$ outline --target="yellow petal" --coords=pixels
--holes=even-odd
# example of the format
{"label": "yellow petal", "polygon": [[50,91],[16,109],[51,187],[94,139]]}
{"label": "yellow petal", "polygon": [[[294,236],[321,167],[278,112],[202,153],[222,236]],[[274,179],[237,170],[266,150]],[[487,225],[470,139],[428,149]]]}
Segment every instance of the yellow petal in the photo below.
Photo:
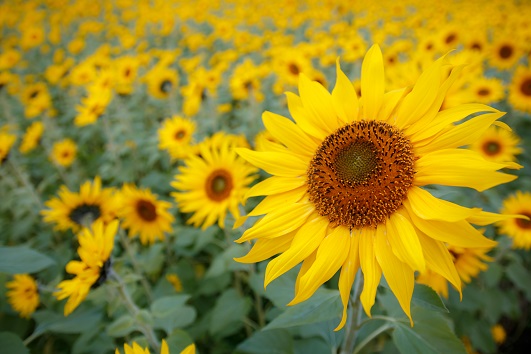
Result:
{"label": "yellow petal", "polygon": [[375,235],[375,231],[371,229],[364,229],[359,238],[359,248],[360,266],[362,270],[364,278],[364,286],[360,298],[363,307],[366,313],[370,317],[371,315],[371,309],[375,302],[376,293],[381,277],[381,269],[379,265],[376,261],[374,250]]}
{"label": "yellow petal", "polygon": [[384,83],[384,70],[382,54],[379,46],[375,44],[370,48],[366,54],[362,64],[361,75],[361,82],[362,98],[363,102],[361,119],[368,120],[374,120],[378,117],[378,113],[382,105],[385,90]]}
{"label": "yellow petal", "polygon": [[421,272],[425,270],[425,262],[420,243],[415,230],[408,219],[407,219],[398,212],[393,213],[386,224],[386,235],[393,252],[401,261],[409,265],[412,269],[421,271]]}
{"label": "yellow petal", "polygon": [[286,251],[289,247],[294,237],[294,232],[272,239],[258,239],[249,252],[244,256],[238,258],[234,258],[235,261],[242,263],[257,263],[265,260],[275,255]]}
{"label": "yellow petal", "polygon": [[481,211],[479,214],[471,216],[466,220],[473,224],[482,226],[487,225],[504,220],[508,220],[518,218],[526,220],[530,220],[527,216],[523,215],[505,214],[491,213],[492,212]]}
{"label": "yellow petal", "polygon": [[322,141],[329,133],[322,127],[317,123],[312,121],[313,116],[309,114],[303,105],[300,97],[290,92],[286,92],[286,96],[290,113],[294,120],[301,129],[308,134],[314,137],[319,141]]}
{"label": "yellow petal", "polygon": [[338,117],[342,120],[344,124],[348,124],[356,120],[357,120],[359,111],[359,104],[356,92],[351,82],[340,68],[339,59],[336,60],[336,83],[332,93],[332,100],[335,111]]}
{"label": "yellow petal", "polygon": [[396,297],[405,314],[409,317],[411,325],[413,325],[410,308],[411,299],[413,294],[414,286],[414,272],[407,264],[402,262],[395,256],[384,232],[382,232],[383,228],[378,227],[376,232],[375,253],[376,258],[381,268],[385,278],[389,286]]}
{"label": "yellow petal", "polygon": [[160,354],[169,354],[169,348],[166,341],[163,338],[161,345],[161,347]]}
{"label": "yellow petal", "polygon": [[307,118],[312,120],[312,124],[316,125],[323,131],[331,133],[333,132],[342,125],[340,119],[336,116],[330,93],[319,83],[315,81],[311,81],[305,74],[301,73],[299,76],[299,93],[303,106],[308,114]]}
{"label": "yellow petal", "polygon": [[287,205],[293,204],[301,201],[301,200],[306,193],[308,189],[304,186],[281,193],[267,196],[247,215],[251,216],[255,216],[264,215],[284,207]]}
{"label": "yellow petal", "polygon": [[300,281],[302,277],[306,274],[311,267],[315,261],[318,249],[315,249],[308,257],[304,259],[300,268],[299,272],[298,272],[295,284],[294,292],[297,293],[300,287]]}
{"label": "yellow petal", "polygon": [[286,177],[272,176],[256,184],[249,189],[245,196],[245,200],[250,197],[268,195],[281,193],[289,191],[300,187],[306,183],[306,176],[302,177]]}
{"label": "yellow petal", "polygon": [[393,125],[396,125],[396,114],[395,110],[398,104],[405,94],[408,91],[404,88],[395,90],[385,93],[384,97],[384,101],[382,106],[378,114],[378,119],[381,120],[386,121]]}
{"label": "yellow petal", "polygon": [[333,229],[324,239],[318,248],[316,258],[310,269],[301,277],[298,289],[293,300],[287,305],[293,305],[306,300],[311,297],[320,286],[334,276],[344,262],[349,253],[350,241],[350,230],[346,227],[340,226]]}
{"label": "yellow petal", "polygon": [[259,152],[244,148],[235,148],[234,150],[243,158],[252,164],[264,170],[270,174],[279,176],[290,177],[302,176],[305,175],[308,168],[309,162],[302,159],[291,153],[273,152]]}
{"label": "yellow petal", "polygon": [[326,235],[326,231],[328,224],[328,219],[318,216],[302,225],[294,237],[290,246],[287,250],[277,257],[269,262],[266,269],[264,284],[264,288],[272,281],[278,277],[291,269],[300,263],[314,251],[317,249]]}
{"label": "yellow petal", "polygon": [[474,208],[470,209],[448,201],[436,198],[427,191],[419,187],[413,186],[408,192],[408,198],[412,211],[421,218],[427,220],[441,220],[450,222],[467,219],[467,218],[480,212],[480,208]]}

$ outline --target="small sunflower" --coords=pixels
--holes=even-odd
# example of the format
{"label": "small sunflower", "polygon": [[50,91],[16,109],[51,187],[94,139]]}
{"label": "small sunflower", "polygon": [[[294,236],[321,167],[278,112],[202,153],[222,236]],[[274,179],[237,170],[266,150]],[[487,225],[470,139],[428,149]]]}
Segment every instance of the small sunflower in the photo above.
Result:
{"label": "small sunflower", "polygon": [[15,311],[19,313],[22,318],[29,318],[39,305],[40,301],[38,289],[38,286],[34,278],[27,274],[18,274],[14,276],[12,281],[6,283],[6,286],[9,290],[6,295],[8,301]]}
{"label": "small sunflower", "polygon": [[8,133],[10,132],[0,130],[0,167],[3,162],[7,160],[8,156],[9,153],[12,147],[16,140],[16,136],[12,134]]}
{"label": "small sunflower", "polygon": [[228,210],[236,218],[240,217],[239,206],[242,202],[249,185],[255,178],[256,169],[248,164],[237,156],[233,149],[233,145],[226,141],[220,148],[210,145],[201,145],[199,149],[199,156],[191,155],[184,162],[186,166],[179,167],[179,171],[171,185],[180,192],[171,193],[178,204],[181,211],[185,213],[193,213],[193,217],[188,218],[187,223],[205,229],[217,222],[220,227],[224,228],[226,215]]}
{"label": "small sunflower", "polygon": [[39,82],[38,83],[30,84],[25,87],[22,93],[21,101],[24,105],[25,109],[25,116],[28,118],[33,118],[44,112],[51,107],[51,97],[48,91],[46,84]]}
{"label": "small sunflower", "polygon": [[101,220],[97,220],[88,228],[83,228],[78,236],[79,246],[77,251],[81,261],[73,260],[66,265],[66,272],[75,275],[74,279],[64,280],[57,285],[58,290],[53,295],[59,300],[68,299],[65,305],[64,314],[66,316],[73,312],[86,297],[91,289],[95,288],[101,285],[106,279],[111,266],[111,255],[114,245],[114,239],[117,232],[119,223],[115,220],[106,225]]}
{"label": "small sunflower", "polygon": [[516,40],[507,35],[504,35],[497,38],[495,38],[490,47],[490,53],[489,57],[491,65],[496,68],[502,70],[507,70],[513,67],[518,62],[521,57],[523,53]]}
{"label": "small sunflower", "polygon": [[171,203],[158,200],[156,196],[148,189],[140,189],[132,184],[124,184],[120,192],[121,202],[121,207],[117,215],[122,219],[122,227],[129,230],[129,236],[132,237],[139,235],[141,241],[144,245],[153,243],[156,239],[163,240],[165,233],[172,231],[172,224],[174,217],[167,211],[171,207]]}
{"label": "small sunflower", "polygon": [[[266,111],[263,116],[264,126],[280,143],[275,150],[257,152],[241,148],[235,149],[240,156],[273,176],[253,186],[245,197],[266,196],[248,216],[263,216],[238,239],[238,243],[257,240],[249,254],[236,260],[247,263],[254,263],[282,253],[268,263],[265,276],[265,285],[302,262],[292,305],[305,301],[338,271],[340,296],[344,307],[342,318],[336,330],[342,328],[346,322],[347,306],[357,269],[361,268],[364,280],[361,302],[368,316],[375,301],[377,287],[382,274],[412,323],[410,304],[414,286],[414,273],[429,268],[443,276],[460,291],[460,280],[446,243],[462,247],[491,247],[497,243],[483,236],[472,224],[485,225],[501,220],[504,216],[474,208],[470,209],[435,197],[423,187],[431,184],[473,188],[482,191],[517,178],[497,171],[504,168],[522,168],[514,162],[496,163],[485,160],[476,152],[461,148],[472,143],[504,113],[480,104],[463,105],[440,111],[446,93],[461,71],[461,66],[452,67],[446,55],[431,64],[410,90],[396,90],[385,93],[383,60],[380,48],[375,44],[366,54],[361,67],[361,101],[357,96],[351,82],[338,66],[336,84],[331,94],[324,87],[300,74],[298,95],[287,93],[288,106],[294,121]],[[469,115],[482,113],[462,124],[456,124]],[[246,220],[243,216],[234,226],[239,226]]]}
{"label": "small sunflower", "polygon": [[491,327],[491,333],[494,340],[497,345],[500,345],[504,343],[506,339],[506,332],[504,328],[501,324],[497,324]]}
{"label": "small sunflower", "polygon": [[520,143],[520,138],[510,130],[494,126],[491,126],[476,142],[470,145],[470,149],[479,153],[487,160],[495,162],[516,161],[516,155],[522,153],[522,149],[516,146]]}
{"label": "small sunflower", "polygon": [[70,229],[75,232],[94,221],[101,219],[105,222],[109,222],[114,218],[119,207],[119,200],[113,188],[101,188],[101,179],[97,176],[92,182],[88,181],[81,186],[79,193],[72,192],[64,185],[59,188],[59,197],[55,197],[47,201],[45,204],[49,209],[41,211],[45,222],[56,224],[55,229],[60,230],[66,230]]}
{"label": "small sunflower", "polygon": [[191,152],[192,136],[196,129],[196,125],[194,121],[175,115],[163,121],[162,127],[158,130],[159,142],[159,149],[167,151],[172,159],[181,159],[187,157]]}
{"label": "small sunflower", "polygon": [[27,128],[22,140],[21,144],[19,148],[19,151],[24,154],[28,153],[34,149],[39,143],[44,130],[44,124],[39,121],[34,122]]}
{"label": "small sunflower", "polygon": [[71,165],[74,161],[76,157],[77,153],[77,144],[71,139],[67,138],[53,144],[52,150],[50,154],[50,160],[54,163],[58,165],[66,167]]}
{"label": "small sunflower", "polygon": [[509,92],[508,101],[515,109],[530,113],[531,113],[531,67],[518,66],[515,71],[513,75],[511,83],[509,87]]}
{"label": "small sunflower", "polygon": [[149,94],[154,97],[160,99],[165,99],[169,97],[172,93],[176,91],[178,83],[178,75],[176,70],[163,66],[155,66],[145,77]]}
{"label": "small sunflower", "polygon": [[468,88],[474,98],[474,102],[486,104],[490,104],[498,102],[504,98],[504,87],[503,83],[500,79],[494,78],[478,78],[473,80]]}
{"label": "small sunflower", "polygon": [[[150,354],[149,348],[143,348],[135,342],[133,342],[132,346],[128,345],[129,344],[124,344],[124,354]],[[195,344],[191,344],[181,351],[180,354],[196,354]],[[168,345],[165,340],[162,340],[160,354],[170,354]],[[115,349],[115,354],[120,354],[119,349]]]}
{"label": "small sunflower", "polygon": [[183,291],[183,288],[182,283],[180,277],[176,274],[167,274],[166,276],[166,280],[173,286],[176,292],[178,292],[178,293]]}
{"label": "small sunflower", "polygon": [[501,213],[506,215],[517,214],[526,216],[529,219],[515,218],[509,218],[498,223],[500,233],[509,236],[513,241],[513,248],[518,248],[527,250],[531,250],[531,193],[527,192],[517,191],[517,192],[505,199],[502,206]]}

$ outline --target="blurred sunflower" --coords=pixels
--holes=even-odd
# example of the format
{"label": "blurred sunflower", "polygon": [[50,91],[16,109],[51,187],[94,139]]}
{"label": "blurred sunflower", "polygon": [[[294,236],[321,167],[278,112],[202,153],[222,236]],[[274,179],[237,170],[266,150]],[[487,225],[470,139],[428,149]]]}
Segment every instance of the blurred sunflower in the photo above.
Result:
{"label": "blurred sunflower", "polygon": [[35,117],[44,112],[51,107],[51,97],[45,84],[41,82],[37,82],[39,83],[30,84],[23,89],[21,100],[24,105],[25,109],[25,115],[27,118],[31,118]]}
{"label": "blurred sunflower", "polygon": [[217,222],[220,227],[224,229],[227,210],[236,218],[240,217],[239,206],[243,201],[244,194],[248,191],[248,186],[255,178],[256,169],[248,164],[237,156],[233,149],[233,145],[226,141],[220,148],[204,144],[199,147],[199,156],[191,155],[184,161],[185,166],[179,167],[179,171],[171,185],[180,192],[171,193],[178,204],[180,211],[184,213],[193,213],[193,217],[188,218],[187,223],[205,229]]}
{"label": "blurred sunflower", "polygon": [[498,37],[493,40],[489,49],[490,51],[488,58],[490,59],[489,63],[495,68],[502,70],[507,70],[513,68],[519,60],[523,54],[521,49],[517,40],[511,36],[506,34],[496,36]]}
{"label": "blurred sunflower", "polygon": [[497,345],[500,345],[504,343],[506,339],[506,332],[504,328],[501,324],[497,324],[491,327],[491,331],[492,337]]}
{"label": "blurred sunflower", "polygon": [[88,228],[83,228],[78,236],[79,246],[77,251],[81,261],[73,260],[68,263],[65,268],[67,273],[75,275],[74,279],[64,280],[57,285],[58,290],[53,294],[59,301],[68,298],[64,308],[64,315],[66,316],[73,312],[86,297],[90,290],[100,286],[107,278],[111,265],[111,255],[114,245],[114,239],[117,232],[119,223],[115,220],[106,225],[101,220],[97,220]]}
{"label": "blurred sunflower", "polygon": [[119,200],[113,188],[101,188],[101,180],[98,175],[92,182],[88,181],[81,185],[79,193],[72,192],[64,185],[59,188],[59,197],[55,197],[45,202],[45,206],[49,208],[40,212],[45,222],[56,224],[55,229],[60,230],[70,230],[77,232],[80,228],[100,219],[107,223],[114,219],[119,207]]}
{"label": "blurred sunflower", "polygon": [[182,292],[183,288],[181,280],[177,274],[167,274],[166,277],[165,277],[168,282],[172,285],[176,292]]}
{"label": "blurred sunflower", "polygon": [[[149,348],[143,348],[135,342],[133,342],[132,346],[128,345],[129,344],[124,344],[124,354],[150,354]],[[195,344],[191,344],[181,351],[180,354],[196,354]],[[168,345],[165,340],[162,340],[160,354],[170,354]],[[115,349],[115,354],[120,354],[119,349]]]}
{"label": "blurred sunflower", "polygon": [[42,44],[45,38],[44,26],[36,24],[31,26],[25,26],[22,30],[22,35],[20,41],[20,47],[25,50],[27,50],[38,46]]}
{"label": "blurred sunflower", "polygon": [[104,113],[112,98],[112,91],[109,89],[104,89],[94,90],[94,89],[89,91],[88,96],[82,99],[81,105],[76,106],[77,114],[74,120],[74,124],[79,127],[80,127],[95,123],[98,119]]}
{"label": "blurred sunflower", "polygon": [[34,278],[27,274],[17,274],[13,276],[13,280],[6,283],[6,288],[9,289],[6,294],[8,302],[10,303],[13,309],[19,313],[22,318],[29,318],[39,305],[40,301],[38,289],[38,286]]}
{"label": "blurred sunflower", "polygon": [[147,84],[148,93],[155,98],[161,99],[165,99],[169,97],[172,93],[176,91],[178,83],[178,75],[176,70],[169,68],[165,66],[156,66],[148,72],[144,78],[144,79]]}
{"label": "blurred sunflower", "polygon": [[504,128],[500,128],[492,125],[477,141],[470,145],[470,149],[482,155],[487,160],[495,162],[516,161],[516,155],[522,153],[522,149],[516,146],[520,143],[520,138],[510,130]]}
{"label": "blurred sunflower", "polygon": [[132,56],[124,56],[114,61],[115,67],[115,81],[116,79],[115,88],[116,92],[121,95],[128,95],[132,93],[134,89],[134,84],[137,77],[138,69],[140,65],[140,61],[139,58]]}
{"label": "blurred sunflower", "polygon": [[27,128],[22,140],[21,144],[19,148],[19,151],[24,154],[28,153],[34,149],[39,143],[44,130],[44,126],[41,121],[34,122]]}
{"label": "blurred sunflower", "polygon": [[0,70],[10,69],[14,67],[19,63],[21,56],[20,52],[14,49],[7,49],[0,54]]}
{"label": "blurred sunflower", "polygon": [[53,144],[51,153],[50,154],[50,160],[56,164],[62,166],[66,167],[71,165],[75,159],[77,154],[77,145],[72,139],[66,138]]}
{"label": "blurred sunflower", "polygon": [[531,67],[518,66],[515,71],[513,75],[511,83],[509,87],[509,92],[508,101],[515,109],[526,112],[531,113]]}
{"label": "blurred sunflower", "polygon": [[261,90],[261,83],[268,72],[264,71],[264,67],[255,65],[252,60],[247,58],[242,63],[235,67],[229,81],[229,85],[233,98],[239,100],[246,100],[251,98],[259,102],[264,101],[264,96]]}
{"label": "blurred sunflower", "polygon": [[[249,254],[236,260],[241,262],[254,263],[282,253],[268,264],[265,276],[265,285],[302,262],[295,289],[295,297],[289,305],[297,304],[307,299],[339,270],[339,290],[344,309],[341,321],[336,329],[344,327],[348,302],[356,271],[361,268],[364,278],[361,302],[368,316],[375,301],[377,287],[383,274],[405,313],[411,320],[410,305],[414,284],[414,273],[429,268],[443,276],[460,291],[460,280],[445,242],[461,247],[491,247],[497,243],[486,238],[470,224],[486,225],[505,217],[476,208],[470,209],[432,196],[423,186],[433,184],[471,188],[481,191],[513,180],[517,177],[496,171],[504,168],[522,168],[514,162],[496,163],[485,160],[476,152],[458,148],[472,143],[504,113],[482,104],[471,104],[440,111],[446,92],[461,71],[462,66],[454,67],[449,73],[447,57],[443,57],[428,67],[410,90],[397,90],[385,93],[383,61],[380,48],[375,44],[367,53],[361,67],[362,100],[358,100],[353,85],[337,65],[336,85],[331,95],[320,85],[301,74],[299,81],[300,96],[287,92],[288,106],[295,122],[267,111],[263,116],[264,126],[281,143],[274,151],[258,152],[240,148],[236,150],[240,156],[273,176],[252,187],[245,197],[265,195],[265,199],[247,216],[263,216],[236,241],[257,240]],[[468,115],[486,111],[462,124],[455,124]],[[234,226],[239,226],[246,220],[243,216]]]}
{"label": "blurred sunflower", "polygon": [[158,131],[159,141],[158,149],[166,150],[172,159],[182,159],[189,155],[192,149],[191,147],[193,134],[196,129],[196,125],[194,121],[175,115],[164,121]]}
{"label": "blurred sunflower", "polygon": [[486,104],[491,104],[499,101],[504,98],[504,88],[503,83],[500,79],[494,78],[481,78],[481,77],[472,81],[468,89],[469,89],[473,96],[473,102],[481,103]]}
{"label": "blurred sunflower", "polygon": [[527,250],[531,250],[531,193],[529,192],[516,191],[516,192],[504,200],[500,213],[508,215],[517,214],[526,216],[529,219],[515,218],[511,218],[504,220],[498,222],[499,229],[499,233],[509,236],[513,241],[513,248],[518,248]]}
{"label": "blurred sunflower", "polygon": [[7,160],[8,156],[9,153],[12,147],[16,140],[16,136],[6,131],[0,130],[0,167],[3,162]]}
{"label": "blurred sunflower", "polygon": [[121,202],[121,207],[117,215],[122,219],[122,227],[129,230],[129,237],[139,236],[142,244],[147,245],[155,242],[156,239],[163,240],[165,233],[172,231],[172,224],[174,217],[167,211],[172,205],[168,202],[158,200],[156,195],[152,193],[149,189],[140,189],[132,184],[124,184],[120,192]]}

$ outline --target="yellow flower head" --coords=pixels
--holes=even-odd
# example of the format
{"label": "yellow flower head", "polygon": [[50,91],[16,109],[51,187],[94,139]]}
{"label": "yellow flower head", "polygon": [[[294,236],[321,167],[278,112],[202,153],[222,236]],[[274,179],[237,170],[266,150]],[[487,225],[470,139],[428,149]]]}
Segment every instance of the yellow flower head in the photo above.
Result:
{"label": "yellow flower head", "polygon": [[33,277],[27,274],[18,274],[14,276],[12,281],[6,283],[6,287],[9,289],[7,293],[7,299],[15,311],[19,313],[22,318],[29,318],[39,305],[40,302],[38,288],[37,284]]}
{"label": "yellow flower head", "polygon": [[481,136],[481,138],[471,145],[470,149],[475,151],[482,155],[487,160],[495,162],[516,161],[516,155],[522,153],[522,149],[516,146],[520,143],[520,138],[509,129],[492,126]]}
{"label": "yellow flower head", "polygon": [[192,149],[191,147],[193,135],[196,129],[196,123],[189,119],[188,119],[175,115],[163,121],[162,127],[158,130],[159,142],[158,149],[166,150],[170,155],[172,159],[181,159],[186,157],[191,153]]}
{"label": "yellow flower head", "polygon": [[38,144],[40,140],[44,130],[44,126],[42,122],[36,121],[31,124],[27,129],[22,140],[21,144],[19,148],[20,152],[24,154],[28,153],[34,149]]}
{"label": "yellow flower head", "polygon": [[[511,195],[503,201],[503,205],[500,212],[510,217],[504,220],[503,220],[498,223],[500,233],[509,236],[513,241],[513,248],[529,250],[531,249],[531,193],[527,192],[517,191],[516,193]],[[515,214],[522,215],[528,218],[527,219],[519,218],[514,216]]]}
{"label": "yellow flower head", "polygon": [[178,76],[177,71],[168,67],[159,65],[151,69],[144,78],[147,84],[148,93],[155,98],[161,99],[165,99],[169,97],[172,93],[176,92],[177,87],[178,83]]}
{"label": "yellow flower head", "polygon": [[506,338],[506,332],[503,326],[499,324],[495,324],[491,329],[491,333],[495,343],[499,345],[504,343]]}
{"label": "yellow flower head", "polygon": [[[134,341],[131,347],[128,343],[124,344],[124,354],[150,354],[150,352],[148,348],[143,348],[138,344]],[[160,354],[170,354],[168,346],[165,340],[162,340]],[[187,347],[185,350],[181,351],[181,354],[195,354],[195,345],[194,347],[194,351],[192,352],[190,351],[186,352]],[[115,349],[115,354],[120,354],[120,353],[119,349]]]}
{"label": "yellow flower head", "polygon": [[50,156],[50,160],[54,163],[58,165],[67,167],[71,165],[74,161],[76,157],[77,153],[77,144],[71,139],[67,138],[54,143]]}
{"label": "yellow flower head", "polygon": [[522,66],[518,66],[514,72],[511,83],[509,87],[509,91],[508,102],[512,105],[514,109],[519,110],[525,112],[531,113],[531,66],[527,67]]}
{"label": "yellow flower head", "polygon": [[[299,78],[299,96],[287,92],[288,107],[293,120],[268,112],[262,114],[265,128],[280,142],[275,149],[259,152],[241,148],[236,149],[238,154],[273,176],[252,187],[245,197],[266,196],[248,216],[263,216],[238,239],[238,243],[256,240],[250,253],[236,260],[247,263],[259,262],[281,253],[266,266],[265,285],[302,262],[296,284],[295,297],[289,305],[297,304],[311,297],[316,290],[339,271],[339,290],[344,309],[338,329],[345,325],[349,297],[357,270],[361,268],[364,280],[361,302],[368,316],[375,301],[376,290],[382,274],[412,323],[410,304],[414,286],[414,273],[428,268],[441,275],[460,291],[461,282],[447,246],[488,248],[496,245],[470,224],[487,225],[504,217],[475,208],[467,208],[436,197],[423,187],[427,185],[441,185],[472,188],[481,191],[513,180],[517,177],[497,171],[504,168],[522,168],[514,162],[489,162],[476,152],[460,148],[476,141],[503,113],[485,105],[475,104],[440,110],[447,91],[460,73],[462,66],[452,67],[446,56],[434,62],[422,73],[413,87],[386,92],[382,52],[376,44],[366,54],[361,67],[361,99],[357,96],[354,86],[338,65],[336,83],[331,95],[323,86],[301,74]],[[470,115],[481,113],[463,124],[457,123]],[[239,226],[246,220],[244,216],[234,226]]]}
{"label": "yellow flower head", "polygon": [[11,149],[16,140],[16,136],[6,131],[1,131],[0,129],[0,166],[6,160]]}

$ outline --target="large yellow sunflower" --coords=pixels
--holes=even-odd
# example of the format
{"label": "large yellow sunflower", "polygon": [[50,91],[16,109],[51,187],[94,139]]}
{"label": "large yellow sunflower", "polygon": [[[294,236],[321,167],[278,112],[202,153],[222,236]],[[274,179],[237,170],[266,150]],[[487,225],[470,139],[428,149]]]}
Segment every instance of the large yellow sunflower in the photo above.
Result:
{"label": "large yellow sunflower", "polygon": [[6,286],[9,290],[6,295],[8,301],[15,310],[24,318],[29,318],[39,305],[40,301],[39,298],[38,285],[34,278],[27,274],[17,274],[13,276],[13,280],[6,283]]}
{"label": "large yellow sunflower", "polygon": [[[460,280],[445,243],[463,247],[491,247],[495,244],[470,224],[484,225],[503,219],[502,215],[464,207],[435,197],[422,186],[441,185],[472,188],[481,191],[517,178],[497,171],[503,168],[521,168],[515,162],[497,163],[486,160],[476,152],[459,148],[472,143],[503,114],[495,109],[481,104],[467,104],[440,111],[446,92],[462,70],[461,66],[451,68],[448,57],[442,57],[427,68],[412,88],[385,92],[382,52],[376,44],[367,53],[361,67],[361,100],[357,97],[353,85],[337,65],[336,85],[331,94],[319,84],[301,75],[299,81],[299,95],[287,93],[288,106],[294,121],[269,112],[263,114],[265,128],[280,142],[273,151],[258,152],[242,148],[236,149],[240,156],[274,176],[252,187],[246,196],[267,196],[249,215],[263,217],[247,230],[237,242],[257,240],[249,254],[236,260],[249,263],[261,261],[281,253],[266,266],[265,286],[302,261],[292,305],[306,300],[339,270],[339,289],[344,308],[341,321],[336,329],[344,327],[349,296],[358,267],[362,270],[364,281],[361,302],[368,316],[375,301],[377,287],[383,274],[405,313],[411,320],[410,303],[414,286],[414,272],[429,268],[442,275],[460,291]],[[456,124],[471,114],[480,114],[461,124]],[[235,225],[242,225],[243,217]]]}
{"label": "large yellow sunflower", "polygon": [[114,238],[117,232],[119,223],[115,220],[106,225],[101,220],[97,220],[92,224],[90,228],[83,228],[78,236],[79,246],[77,251],[81,261],[73,260],[66,265],[66,272],[75,275],[74,279],[64,280],[57,285],[58,290],[53,295],[59,300],[68,299],[65,305],[64,312],[65,317],[75,310],[86,297],[91,289],[100,285],[106,280],[111,265],[110,259],[114,244]]}
{"label": "large yellow sunflower", "polygon": [[149,189],[140,189],[132,184],[124,184],[121,191],[121,207],[118,214],[123,220],[122,227],[129,229],[129,236],[132,237],[139,235],[141,241],[144,245],[153,243],[156,239],[163,240],[165,233],[172,231],[172,224],[174,217],[167,211],[171,207],[171,203],[158,200],[156,195],[152,193]]}
{"label": "large yellow sunflower", "polygon": [[101,219],[105,222],[110,222],[115,216],[119,207],[119,200],[113,188],[102,188],[101,183],[101,179],[97,176],[92,182],[88,181],[81,185],[79,193],[70,191],[65,185],[61,186],[59,190],[59,197],[55,197],[47,201],[45,204],[49,209],[41,211],[45,222],[56,224],[55,229],[60,230],[65,230],[70,229],[75,232],[94,221]]}
{"label": "large yellow sunflower", "polygon": [[199,156],[191,155],[185,160],[185,166],[181,166],[171,185],[180,192],[171,193],[183,213],[193,213],[186,223],[205,229],[217,222],[220,227],[224,228],[226,215],[229,210],[235,219],[240,217],[239,206],[243,201],[244,194],[248,191],[248,187],[256,177],[256,169],[238,157],[233,149],[234,145],[227,140],[222,146],[218,147],[208,144],[201,144],[199,148]]}
{"label": "large yellow sunflower", "polygon": [[479,140],[470,145],[470,149],[475,151],[482,155],[485,159],[496,162],[515,161],[518,154],[522,153],[522,149],[516,146],[520,143],[520,138],[515,134],[509,130],[502,128],[492,126],[481,136]]}
{"label": "large yellow sunflower", "polygon": [[512,217],[498,222],[499,232],[512,238],[513,242],[513,248],[518,248],[527,250],[531,250],[531,192],[526,192],[518,191],[504,200],[501,213],[506,215],[515,214],[525,215],[529,218],[528,220]]}

